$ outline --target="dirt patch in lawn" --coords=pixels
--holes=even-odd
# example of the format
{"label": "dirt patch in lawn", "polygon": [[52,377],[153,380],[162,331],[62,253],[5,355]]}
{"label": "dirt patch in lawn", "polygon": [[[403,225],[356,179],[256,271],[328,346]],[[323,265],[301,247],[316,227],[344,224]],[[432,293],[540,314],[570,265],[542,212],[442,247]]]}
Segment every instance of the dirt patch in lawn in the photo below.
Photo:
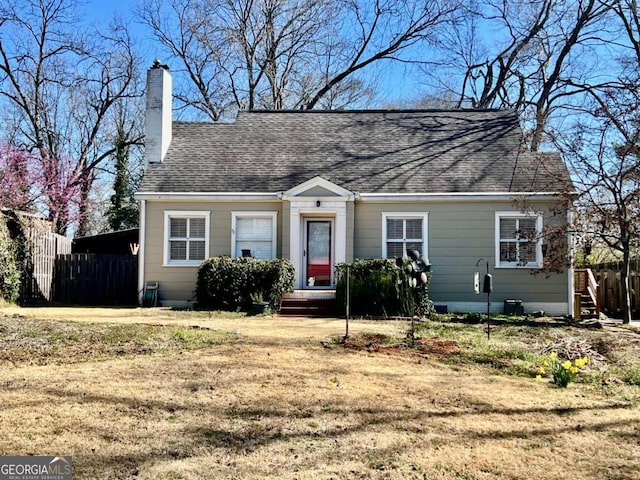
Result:
{"label": "dirt patch in lawn", "polygon": [[408,338],[400,341],[395,337],[383,334],[371,334],[363,333],[349,336],[342,344],[346,349],[361,351],[383,353],[392,355],[396,355],[436,360],[441,360],[450,357],[459,351],[458,344],[454,341],[436,337],[415,339],[412,343]]}

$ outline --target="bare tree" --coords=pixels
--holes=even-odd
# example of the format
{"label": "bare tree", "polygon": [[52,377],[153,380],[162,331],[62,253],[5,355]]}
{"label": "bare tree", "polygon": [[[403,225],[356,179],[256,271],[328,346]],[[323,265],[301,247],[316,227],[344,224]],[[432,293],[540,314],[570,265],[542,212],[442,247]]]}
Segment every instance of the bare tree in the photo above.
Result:
{"label": "bare tree", "polygon": [[306,104],[306,108],[311,109],[336,86],[371,64],[384,60],[392,60],[402,62],[419,62],[421,58],[417,55],[411,56],[411,52],[435,42],[441,29],[446,25],[453,23],[459,11],[460,2],[435,1],[427,2],[400,0],[361,2],[348,2],[345,17],[351,26],[350,43],[349,47],[334,71],[330,73],[317,91]]}
{"label": "bare tree", "polygon": [[[572,109],[572,101],[581,102],[584,91],[582,84],[599,82],[595,78],[599,70],[597,50],[606,46],[611,39],[607,32],[610,7],[599,0],[574,0],[563,2],[552,0],[534,0],[527,2],[512,0],[479,0],[468,6],[468,15],[464,22],[454,25],[441,39],[441,47],[447,55],[453,57],[449,70],[452,75],[446,76],[460,79],[459,83],[439,85],[458,92],[458,106],[470,105],[474,108],[511,108],[519,111],[527,123],[529,138],[528,148],[533,151],[539,150],[550,127],[549,122],[556,110],[563,109],[565,114]],[[442,70],[435,70],[438,78],[443,77]],[[492,37],[486,37],[486,30],[492,31]],[[492,46],[486,45],[489,38]]]}
{"label": "bare tree", "polygon": [[629,265],[632,253],[639,248],[640,220],[639,202],[640,106],[640,15],[637,0],[572,0],[561,2],[550,0],[477,0],[467,4],[468,14],[463,21],[450,27],[440,39],[440,47],[451,60],[447,68],[436,69],[432,76],[440,91],[458,93],[458,105],[479,108],[515,108],[521,113],[528,135],[526,149],[539,152],[547,144],[559,148],[571,166],[577,197],[567,190],[562,201],[573,201],[580,218],[576,225],[565,226],[587,242],[599,242],[614,251],[622,264],[622,288],[625,299],[624,322],[630,321]]}
{"label": "bare tree", "polygon": [[[141,129],[142,125],[135,120],[142,117],[142,99],[127,99],[126,103],[121,101],[111,112],[113,137],[111,141],[115,150],[113,156],[113,193],[110,199],[110,206],[106,211],[104,215],[108,221],[109,231],[116,231],[124,229],[137,227],[139,222],[139,214],[138,203],[133,196],[141,179],[142,167],[142,147],[135,143],[135,139],[141,138],[143,134]],[[137,115],[131,116],[131,112],[137,112]]]}
{"label": "bare tree", "polygon": [[[622,295],[624,300],[623,315],[624,324],[631,321],[631,301],[629,280],[631,255],[632,251],[640,246],[639,238],[640,234],[640,145],[637,127],[635,144],[627,143],[616,125],[619,121],[620,117],[630,113],[618,105],[610,104],[606,111],[600,110],[597,116],[598,122],[592,125],[584,124],[572,132],[572,141],[564,141],[565,155],[571,162],[580,195],[576,201],[576,207],[584,219],[580,234],[588,243],[601,243],[609,247],[621,261],[621,269]],[[618,117],[615,122],[613,116]]]}
{"label": "bare tree", "polygon": [[574,174],[580,193],[577,206],[587,219],[581,234],[588,239],[594,239],[608,246],[621,259],[621,280],[623,301],[623,321],[628,324],[631,320],[631,292],[629,283],[631,256],[640,246],[640,113],[640,15],[637,0],[621,0],[612,2],[604,2],[615,14],[621,34],[615,38],[619,53],[617,73],[613,79],[604,85],[581,84],[591,99],[585,110],[585,120],[564,136],[559,136],[558,142],[565,150],[574,170]]}
{"label": "bare tree", "polygon": [[[100,167],[113,152],[113,146],[105,142],[105,126],[108,113],[121,99],[140,94],[134,90],[137,62],[127,29],[115,23],[108,33],[78,30],[75,14],[78,4],[73,0],[7,0],[0,7],[0,93],[5,108],[13,111],[13,125],[4,125],[4,131],[12,131],[9,136],[37,154],[43,171],[57,171],[52,167],[69,158],[72,166],[67,178],[79,187],[77,231],[81,233],[86,229],[83,220],[88,204],[89,192]],[[49,199],[47,213],[58,232],[65,233],[70,219],[69,204],[61,205]]]}
{"label": "bare tree", "polygon": [[380,61],[418,61],[418,46],[434,40],[440,27],[446,24],[457,12],[456,8],[461,2],[453,0],[423,2],[415,0],[246,0],[181,0],[168,7],[160,0],[147,0],[139,13],[140,20],[150,27],[156,37],[173,57],[178,60],[189,79],[187,86],[175,94],[182,108],[190,108],[214,121],[238,109],[333,108],[345,106],[371,94],[371,88],[362,72]]}
{"label": "bare tree", "polygon": [[168,6],[161,0],[146,0],[138,13],[139,20],[150,27],[155,37],[171,56],[179,59],[189,82],[178,82],[173,94],[179,104],[178,110],[190,107],[198,114],[216,122],[233,103],[233,83],[222,82],[222,78],[227,76],[224,67],[231,64],[231,54],[222,47],[231,42],[217,16],[219,2],[212,0],[176,0]]}

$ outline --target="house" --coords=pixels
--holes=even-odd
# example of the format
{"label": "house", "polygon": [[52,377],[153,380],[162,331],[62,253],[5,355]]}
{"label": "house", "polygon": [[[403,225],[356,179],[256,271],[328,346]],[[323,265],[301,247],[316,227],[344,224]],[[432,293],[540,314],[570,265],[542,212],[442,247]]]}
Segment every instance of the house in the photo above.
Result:
{"label": "house", "polygon": [[502,311],[504,299],[520,299],[526,311],[543,310],[552,314],[572,314],[573,280],[572,270],[544,275],[531,275],[544,266],[546,249],[567,251],[567,241],[551,244],[539,235],[547,225],[567,223],[570,213],[563,209],[558,215],[559,193],[571,185],[567,169],[558,154],[534,155],[521,150],[522,133],[516,112],[495,110],[241,111],[233,123],[204,123],[172,122],[171,77],[166,67],[156,65],[148,71],[146,134],[146,169],[137,197],[141,203],[139,288],[147,282],[160,282],[160,300],[168,306],[192,302],[198,266],[207,257],[224,255],[290,259],[296,267],[295,289],[311,291],[331,289],[335,281],[332,265],[360,258],[396,258],[412,247],[427,255],[434,269],[429,296],[453,311],[486,311],[486,296],[473,293],[474,271],[485,272],[481,258],[489,262],[493,276],[492,311]]}

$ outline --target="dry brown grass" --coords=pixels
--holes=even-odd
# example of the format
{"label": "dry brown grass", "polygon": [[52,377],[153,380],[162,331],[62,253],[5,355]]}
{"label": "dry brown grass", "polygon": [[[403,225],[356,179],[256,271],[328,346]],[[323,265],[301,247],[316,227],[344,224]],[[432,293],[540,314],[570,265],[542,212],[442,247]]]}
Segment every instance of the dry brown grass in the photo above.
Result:
{"label": "dry brown grass", "polygon": [[[237,332],[240,339],[198,350],[95,360],[63,365],[2,364],[0,400],[0,454],[73,454],[75,478],[204,479],[312,478],[357,479],[370,478],[411,479],[635,479],[640,477],[640,430],[638,405],[602,395],[585,385],[575,384],[564,390],[528,379],[490,374],[485,367],[448,366],[431,359],[336,348],[323,348],[320,339],[343,333],[343,321],[270,318],[209,319],[207,315],[163,310],[61,309],[15,310],[1,309],[0,314],[81,321],[194,324]],[[401,333],[403,325],[396,322],[351,322],[351,332]]]}

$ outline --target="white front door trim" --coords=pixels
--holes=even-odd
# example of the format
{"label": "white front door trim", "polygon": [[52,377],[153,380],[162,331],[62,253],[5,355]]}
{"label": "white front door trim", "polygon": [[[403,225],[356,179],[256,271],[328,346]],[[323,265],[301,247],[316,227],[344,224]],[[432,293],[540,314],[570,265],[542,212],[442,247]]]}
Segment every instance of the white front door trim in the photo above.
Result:
{"label": "white front door trim", "polygon": [[304,218],[308,217],[327,218],[333,218],[335,227],[334,240],[335,251],[333,257],[334,264],[346,262],[346,245],[347,225],[346,218],[347,212],[346,203],[349,198],[338,198],[327,201],[323,200],[320,206],[316,206],[318,201],[314,198],[303,198],[299,197],[295,200],[290,202],[290,259],[294,265],[296,272],[295,285],[296,289],[304,288],[304,260],[303,256],[304,248]]}
{"label": "white front door trim", "polygon": [[[334,277],[333,266],[335,263],[335,229],[336,219],[334,216],[328,217],[304,215],[302,220],[303,224],[302,229],[302,249],[303,247],[302,264],[303,274],[301,283],[303,288],[327,289],[334,285]],[[309,238],[308,233],[308,223],[315,221],[330,222],[330,263],[331,267],[330,282],[330,287],[324,286],[313,286],[308,284],[308,265],[309,247],[308,242]]]}

